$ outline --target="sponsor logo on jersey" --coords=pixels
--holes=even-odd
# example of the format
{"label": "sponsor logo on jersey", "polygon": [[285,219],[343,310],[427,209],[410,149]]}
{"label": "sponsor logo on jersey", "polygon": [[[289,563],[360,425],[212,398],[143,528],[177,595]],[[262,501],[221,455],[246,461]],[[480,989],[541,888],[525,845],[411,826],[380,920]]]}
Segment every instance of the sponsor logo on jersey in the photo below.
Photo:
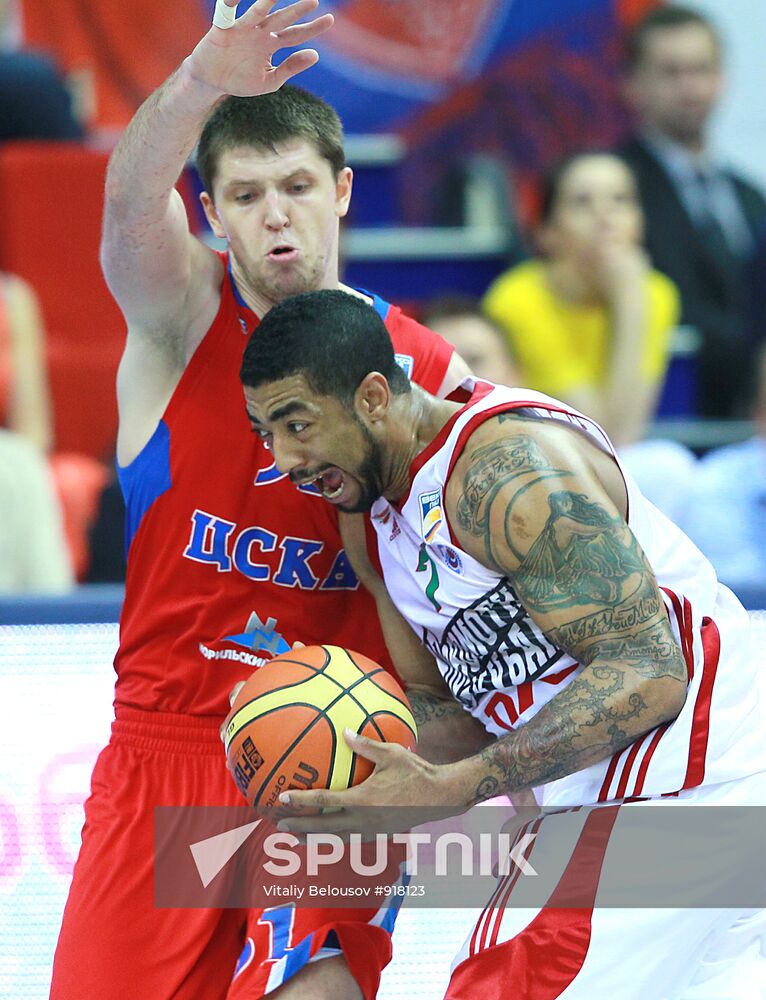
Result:
{"label": "sponsor logo on jersey", "polygon": [[485,693],[506,689],[538,678],[565,655],[550,641],[528,615],[509,582],[504,579],[468,607],[462,609],[451,619],[440,636],[424,628],[423,643],[441,663],[440,670],[454,697],[468,708],[474,708]]}
{"label": "sponsor logo on jersey", "polygon": [[410,355],[396,353],[395,358],[396,362],[405,373],[409,379],[411,379],[414,367],[414,358]]}
{"label": "sponsor logo on jersey", "polygon": [[436,547],[443,560],[449,569],[459,575],[463,574],[463,563],[460,554],[454,549],[445,545],[437,545]]}
{"label": "sponsor logo on jersey", "polygon": [[421,521],[421,531],[423,540],[428,543],[432,540],[443,521],[443,513],[441,505],[441,492],[439,490],[430,492],[419,494],[418,499]]}
{"label": "sponsor logo on jersey", "polygon": [[238,317],[239,323],[241,327],[243,334],[249,335],[249,331],[248,326],[246,322],[242,317]]}
{"label": "sponsor logo on jersey", "polygon": [[397,519],[394,516],[392,529],[389,538],[389,542],[393,542],[392,541],[401,534],[401,529]]}
{"label": "sponsor logo on jersey", "polygon": [[290,646],[284,639],[280,633],[276,631],[277,620],[270,616],[264,624],[255,611],[250,614],[244,633],[232,635],[224,637],[224,641],[232,642],[251,650],[258,651],[265,650],[274,656],[290,650]]}

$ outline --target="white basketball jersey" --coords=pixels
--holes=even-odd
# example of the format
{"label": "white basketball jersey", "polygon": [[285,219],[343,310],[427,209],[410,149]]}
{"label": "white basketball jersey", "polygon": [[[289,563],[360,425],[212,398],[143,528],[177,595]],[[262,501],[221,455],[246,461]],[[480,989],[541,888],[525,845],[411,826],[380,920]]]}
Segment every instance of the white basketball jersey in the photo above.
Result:
{"label": "white basketball jersey", "polygon": [[607,436],[597,424],[563,404],[540,393],[469,381],[472,397],[412,464],[410,491],[398,508],[379,498],[372,509],[384,577],[392,599],[434,657],[455,698],[493,735],[500,736],[524,723],[577,676],[582,667],[544,635],[522,606],[509,579],[483,566],[460,548],[452,537],[444,505],[444,490],[451,470],[471,433],[487,418],[514,408],[539,418],[556,419],[579,428],[616,460],[627,485],[629,524],[656,575],[689,675],[688,697],[680,714],[672,723],[662,725],[607,760],[544,786],[545,806],[574,806],[641,796],[658,796],[701,785],[731,780],[766,769],[766,665],[751,653],[749,616],[729,590],[718,583],[712,566],[690,540],[643,496],[617,458]]}

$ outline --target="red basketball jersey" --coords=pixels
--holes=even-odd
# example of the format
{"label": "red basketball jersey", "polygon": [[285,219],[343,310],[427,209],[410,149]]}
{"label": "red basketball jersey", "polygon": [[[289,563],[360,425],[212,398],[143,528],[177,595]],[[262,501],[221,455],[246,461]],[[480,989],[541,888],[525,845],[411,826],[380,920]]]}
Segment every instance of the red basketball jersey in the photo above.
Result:
{"label": "red basketball jersey", "polygon": [[[152,438],[129,466],[118,469],[126,504],[127,579],[117,660],[116,703],[157,711],[225,716],[229,690],[288,642],[331,643],[355,649],[388,666],[389,662],[372,599],[358,582],[343,551],[335,508],[309,487],[299,489],[277,472],[271,455],[249,427],[239,375],[242,352],[259,318],[243,303],[228,272],[224,276],[218,314],[187,367]],[[375,296],[374,305],[389,330],[399,362],[412,379],[433,393],[441,386],[453,349],[442,339]]]}

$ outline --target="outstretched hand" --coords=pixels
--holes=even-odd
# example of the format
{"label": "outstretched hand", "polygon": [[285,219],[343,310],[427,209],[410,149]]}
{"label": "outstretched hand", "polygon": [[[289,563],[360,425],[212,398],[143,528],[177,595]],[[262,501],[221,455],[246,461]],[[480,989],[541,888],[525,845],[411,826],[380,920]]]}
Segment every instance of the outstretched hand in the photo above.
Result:
{"label": "outstretched hand", "polygon": [[[374,773],[359,785],[340,791],[323,790],[289,791],[280,796],[279,829],[295,833],[328,832],[340,833],[400,832],[426,821],[463,812],[469,803],[463,801],[453,779],[453,766],[431,764],[398,744],[384,743],[359,736],[346,728],[344,738],[354,752],[375,764]],[[325,815],[317,815],[316,810],[325,810]]]}
{"label": "outstretched hand", "polygon": [[[256,96],[276,91],[290,78],[314,65],[319,57],[315,49],[300,49],[292,53],[277,67],[272,66],[272,57],[280,48],[300,46],[324,32],[334,23],[333,14],[325,14],[304,23],[296,22],[317,8],[319,0],[300,0],[272,13],[277,0],[258,0],[255,4],[228,29],[213,26],[198,44],[187,60],[188,69],[195,80],[226,94],[237,96]],[[227,6],[236,7],[234,0],[224,0]]]}

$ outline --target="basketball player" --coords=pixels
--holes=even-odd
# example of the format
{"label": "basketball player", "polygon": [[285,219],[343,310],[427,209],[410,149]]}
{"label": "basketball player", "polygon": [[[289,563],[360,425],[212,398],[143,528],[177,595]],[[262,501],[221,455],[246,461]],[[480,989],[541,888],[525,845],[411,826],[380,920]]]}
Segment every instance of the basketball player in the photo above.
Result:
{"label": "basketball player", "polygon": [[[275,0],[260,0],[229,28],[213,26],[171,78],[139,110],[112,155],[107,178],[102,260],[107,280],[125,316],[129,334],[118,377],[120,416],[117,462],[127,506],[128,569],[119,648],[113,738],[96,763],[83,836],[55,959],[51,995],[58,1000],[257,998],[278,988],[280,998],[372,998],[390,953],[390,917],[382,924],[377,911],[311,911],[282,907],[250,913],[222,910],[156,910],[153,901],[153,812],[155,805],[239,805],[242,801],[227,771],[218,732],[235,681],[296,640],[337,642],[386,661],[373,601],[359,585],[345,554],[335,511],[313,489],[297,492],[280,472],[242,413],[238,372],[247,336],[272,306],[291,292],[338,287],[338,232],[351,195],[352,175],[343,158],[342,127],[333,109],[303,91],[281,84],[317,61],[313,50],[298,50],[273,69],[270,58],[282,45],[299,46],[331,25],[330,14],[299,25],[318,0],[301,0],[272,14]],[[362,296],[377,309],[391,334],[402,365],[431,392],[447,391],[463,377],[463,366],[445,342],[379,298]],[[221,255],[192,237],[175,183],[198,139],[204,210],[215,233],[229,244]]]}
{"label": "basketball player", "polygon": [[[675,808],[678,803],[745,805],[766,802],[766,705],[762,661],[749,647],[749,616],[682,532],[642,498],[603,431],[589,418],[542,394],[469,380],[465,403],[439,400],[410,383],[395,363],[389,336],[372,308],[337,290],[294,296],[271,311],[245,352],[242,374],[250,423],[271,450],[278,468],[299,486],[316,485],[339,510],[371,511],[385,580],[394,602],[433,656],[406,677],[415,709],[431,704],[431,725],[448,732],[460,714],[471,713],[496,740],[461,761],[436,765],[394,746],[351,737],[348,744],[378,765],[369,780],[345,792],[286,792],[281,800],[290,807],[333,808],[330,815],[287,819],[288,831],[356,829],[355,806],[432,805],[461,811],[491,797],[542,785],[544,806],[567,810],[578,829],[578,852],[601,846],[608,864],[611,831],[644,805],[618,804],[641,796]],[[766,926],[764,911],[717,909],[517,909],[505,904],[514,883],[502,884],[454,967],[448,997],[603,998],[752,997],[752,980],[740,979],[740,962],[753,961]],[[545,818],[535,833],[544,845],[552,829]],[[583,858],[559,882],[562,893]]]}

